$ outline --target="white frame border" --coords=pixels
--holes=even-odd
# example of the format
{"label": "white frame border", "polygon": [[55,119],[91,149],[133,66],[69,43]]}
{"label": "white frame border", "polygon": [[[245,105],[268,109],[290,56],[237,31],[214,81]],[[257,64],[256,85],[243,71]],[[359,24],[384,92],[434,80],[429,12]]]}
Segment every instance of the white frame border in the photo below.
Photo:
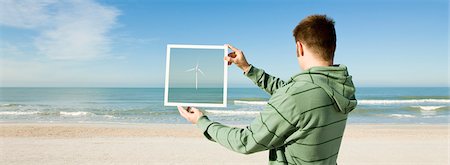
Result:
{"label": "white frame border", "polygon": [[168,102],[169,77],[170,61],[170,52],[171,48],[182,48],[203,49],[223,49],[224,51],[224,57],[228,55],[228,47],[225,45],[195,45],[173,44],[168,44],[167,46],[166,63],[165,83],[164,100],[164,106],[185,106],[206,107],[226,107],[227,105],[227,90],[228,66],[227,61],[224,60],[224,77],[223,96],[223,100],[222,104],[206,103],[188,103],[172,102]]}

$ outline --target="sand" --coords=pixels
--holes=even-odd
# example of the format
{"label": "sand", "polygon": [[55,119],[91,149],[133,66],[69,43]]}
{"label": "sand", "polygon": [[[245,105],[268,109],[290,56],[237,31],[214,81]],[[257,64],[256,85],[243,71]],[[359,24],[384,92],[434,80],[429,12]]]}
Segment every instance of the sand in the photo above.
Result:
{"label": "sand", "polygon": [[[54,124],[26,123],[0,123],[0,164],[144,164],[268,164],[268,151],[247,155],[235,153],[215,143],[208,141],[194,125],[184,124],[74,124],[58,123]],[[347,126],[337,164],[353,165],[376,164],[400,164],[404,165],[425,164],[449,164],[449,125],[384,125],[352,124]]]}

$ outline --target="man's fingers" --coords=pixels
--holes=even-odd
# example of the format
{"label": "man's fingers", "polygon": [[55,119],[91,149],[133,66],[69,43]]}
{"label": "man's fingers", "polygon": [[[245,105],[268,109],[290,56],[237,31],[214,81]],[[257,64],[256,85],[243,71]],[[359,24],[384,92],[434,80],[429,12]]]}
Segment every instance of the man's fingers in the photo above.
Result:
{"label": "man's fingers", "polygon": [[191,110],[192,113],[199,113],[200,111],[196,108],[192,107]]}
{"label": "man's fingers", "polygon": [[239,51],[238,49],[229,44],[227,44],[228,48],[229,48],[234,51],[236,52]]}
{"label": "man's fingers", "polygon": [[198,117],[199,117],[203,115],[203,112],[196,108],[192,107],[191,111],[193,114],[193,116],[197,117],[197,119],[198,121]]}
{"label": "man's fingers", "polygon": [[187,112],[191,113],[191,107],[187,107],[186,110]]}
{"label": "man's fingers", "polygon": [[230,65],[235,62],[234,61],[231,57],[224,57],[224,60],[227,61],[228,61],[228,65]]}
{"label": "man's fingers", "polygon": [[230,63],[234,63],[234,59],[230,57],[224,57],[224,60],[229,62]]}
{"label": "man's fingers", "polygon": [[194,124],[196,124],[197,123],[199,118],[203,113],[198,109],[194,107],[187,107],[186,109],[181,106],[177,106],[178,112],[179,110],[180,115],[190,122]]}
{"label": "man's fingers", "polygon": [[228,58],[229,57],[235,58],[237,56],[235,52],[232,52],[228,54]]}

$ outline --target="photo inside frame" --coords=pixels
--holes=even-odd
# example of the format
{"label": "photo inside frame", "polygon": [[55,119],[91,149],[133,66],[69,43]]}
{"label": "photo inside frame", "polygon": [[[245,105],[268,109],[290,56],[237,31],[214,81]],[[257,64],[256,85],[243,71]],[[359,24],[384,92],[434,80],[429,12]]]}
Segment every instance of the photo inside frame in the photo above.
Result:
{"label": "photo inside frame", "polygon": [[226,94],[227,90],[226,79],[227,66],[223,58],[227,53],[227,48],[224,46],[217,46],[185,45],[168,45],[167,54],[166,80],[165,93],[165,106],[186,106],[209,107],[226,107]]}

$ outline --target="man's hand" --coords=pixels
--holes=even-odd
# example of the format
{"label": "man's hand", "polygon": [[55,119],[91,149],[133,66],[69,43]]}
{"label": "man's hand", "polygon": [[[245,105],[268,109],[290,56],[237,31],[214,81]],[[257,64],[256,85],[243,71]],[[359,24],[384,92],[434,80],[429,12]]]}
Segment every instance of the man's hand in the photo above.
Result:
{"label": "man's hand", "polygon": [[245,57],[243,52],[240,50],[228,44],[225,45],[232,50],[234,51],[230,53],[229,53],[227,57],[224,57],[224,60],[228,61],[228,65],[232,65],[230,64],[233,63],[238,67],[244,71],[244,73],[247,73],[250,68],[250,66],[247,61]]}
{"label": "man's hand", "polygon": [[180,115],[186,119],[190,122],[194,124],[197,124],[198,120],[204,114],[201,111],[196,108],[192,107],[187,107],[186,109],[182,108],[184,107],[178,106],[178,108]]}

